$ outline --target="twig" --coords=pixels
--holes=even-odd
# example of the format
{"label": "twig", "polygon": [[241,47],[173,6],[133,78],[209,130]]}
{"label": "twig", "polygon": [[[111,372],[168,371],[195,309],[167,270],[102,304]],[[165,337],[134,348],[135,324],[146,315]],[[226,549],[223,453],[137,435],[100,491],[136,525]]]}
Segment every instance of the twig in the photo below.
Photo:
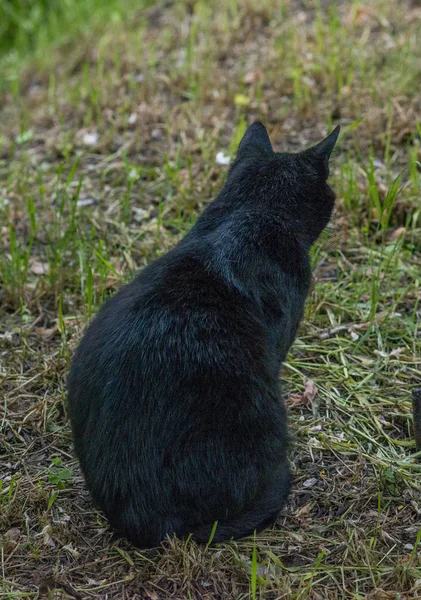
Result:
{"label": "twig", "polygon": [[357,323],[344,325],[340,325],[324,331],[319,334],[320,339],[327,339],[333,335],[339,332],[344,331],[362,330],[367,329],[374,323],[376,324],[380,321],[387,316],[390,318],[396,316],[396,313],[388,313],[388,311],[381,311],[375,315],[374,320],[361,323]]}
{"label": "twig", "polygon": [[414,432],[417,452],[421,451],[421,387],[412,389],[412,398],[413,414]]}

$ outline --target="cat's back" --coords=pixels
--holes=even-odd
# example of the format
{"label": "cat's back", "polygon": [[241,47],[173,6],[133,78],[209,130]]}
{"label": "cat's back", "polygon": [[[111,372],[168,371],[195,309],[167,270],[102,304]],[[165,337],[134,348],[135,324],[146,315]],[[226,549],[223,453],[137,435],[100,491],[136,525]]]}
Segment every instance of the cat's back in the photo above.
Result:
{"label": "cat's back", "polygon": [[268,363],[267,332],[252,300],[233,284],[228,282],[199,257],[204,254],[201,245],[189,244],[187,248],[178,247],[145,269],[128,285],[107,301],[88,329],[77,350],[69,376],[69,403],[71,418],[85,422],[87,410],[99,411],[106,404],[137,404],[156,398],[154,405],[163,404],[180,389],[180,395],[187,387],[204,388],[215,383],[215,377],[221,386],[225,379],[232,384],[237,380],[249,380],[254,372],[258,378],[268,378]]}

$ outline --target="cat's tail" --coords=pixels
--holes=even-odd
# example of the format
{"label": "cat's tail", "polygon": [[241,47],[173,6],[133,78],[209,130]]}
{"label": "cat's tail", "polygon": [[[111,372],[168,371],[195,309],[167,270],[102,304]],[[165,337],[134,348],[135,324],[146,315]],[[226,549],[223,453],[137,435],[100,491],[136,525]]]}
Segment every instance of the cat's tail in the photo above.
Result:
{"label": "cat's tail", "polygon": [[146,518],[144,514],[131,504],[113,513],[114,519],[107,515],[112,525],[135,545],[144,548],[157,547],[167,536],[171,537],[175,535],[181,538],[190,537],[199,544],[219,543],[233,539],[239,539],[253,535],[274,524],[287,499],[291,486],[292,480],[288,464],[284,462],[280,467],[270,486],[259,498],[254,500],[253,504],[229,520],[203,524],[193,525],[182,518],[168,517],[163,519],[157,518]]}
{"label": "cat's tail", "polygon": [[257,519],[255,515],[242,515],[239,519],[226,523],[215,523],[211,525],[202,525],[196,528],[191,534],[193,540],[200,544],[219,543],[233,539],[239,539],[251,536],[274,524],[277,518],[279,510],[264,518]]}
{"label": "cat's tail", "polygon": [[274,523],[282,506],[278,506],[277,510],[269,515],[260,513],[244,513],[236,519],[223,523],[202,524],[194,528],[188,527],[183,523],[170,522],[155,524],[155,529],[145,524],[141,525],[133,520],[130,524],[126,522],[122,524],[121,519],[117,524],[115,519],[111,521],[111,525],[137,547],[144,548],[157,548],[164,539],[175,535],[181,538],[189,537],[199,544],[219,543],[233,539],[238,539],[250,536],[268,527]]}
{"label": "cat's tail", "polygon": [[175,535],[181,538],[189,537],[199,544],[221,543],[233,539],[239,539],[251,536],[274,524],[283,505],[282,501],[273,512],[269,513],[256,512],[244,513],[237,518],[228,522],[207,524],[200,525],[194,528],[186,528],[184,524],[177,527],[174,522],[156,525],[156,529],[145,524],[141,526],[138,522],[124,523],[115,519],[109,519],[112,527],[125,537],[134,545],[141,548],[156,548],[167,536],[171,537]]}
{"label": "cat's tail", "polygon": [[189,526],[180,521],[176,523],[173,519],[169,521],[150,523],[140,523],[138,518],[127,519],[127,512],[124,519],[109,519],[112,526],[136,546],[142,548],[156,548],[167,536],[171,537],[175,535],[181,538],[189,537],[199,544],[221,543],[233,539],[239,539],[251,536],[274,524],[280,511],[283,507],[288,493],[286,492],[269,505],[265,503],[254,509],[243,513],[229,521],[206,524],[202,524],[195,527]]}
{"label": "cat's tail", "polygon": [[290,479],[285,479],[283,488],[279,489],[276,497],[266,497],[253,509],[245,512],[230,521],[197,526],[192,532],[192,539],[201,544],[218,543],[232,539],[239,539],[251,536],[274,524],[286,501],[290,488]]}
{"label": "cat's tail", "polygon": [[284,506],[291,488],[292,479],[288,464],[286,462],[281,465],[277,474],[272,481],[271,485],[259,499],[254,501],[253,505],[237,516],[228,521],[203,525],[199,525],[193,529],[191,536],[196,542],[204,544],[213,543],[219,543],[232,539],[239,539],[253,535],[274,524],[280,512]]}

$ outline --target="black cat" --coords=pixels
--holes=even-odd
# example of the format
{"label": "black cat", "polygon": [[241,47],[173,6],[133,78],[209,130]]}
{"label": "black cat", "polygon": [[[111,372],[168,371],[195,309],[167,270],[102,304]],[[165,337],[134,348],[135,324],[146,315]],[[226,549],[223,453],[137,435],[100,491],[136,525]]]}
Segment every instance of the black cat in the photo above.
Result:
{"label": "black cat", "polygon": [[144,269],[131,283],[106,302],[89,328],[76,353],[68,380],[68,403],[76,450],[91,496],[115,528],[136,545],[143,547],[157,546],[168,533],[206,543],[217,520],[214,542],[247,536],[274,523],[290,491],[291,479],[287,456],[288,437],[286,413],[279,386],[279,369],[296,335],[311,279],[308,251],[330,219],[335,196],[328,184],[328,160],[339,134],[339,126],[326,139],[311,149],[296,154],[274,153],[265,127],[257,121],[247,129],[222,191],[197,220],[195,225],[176,247]]}

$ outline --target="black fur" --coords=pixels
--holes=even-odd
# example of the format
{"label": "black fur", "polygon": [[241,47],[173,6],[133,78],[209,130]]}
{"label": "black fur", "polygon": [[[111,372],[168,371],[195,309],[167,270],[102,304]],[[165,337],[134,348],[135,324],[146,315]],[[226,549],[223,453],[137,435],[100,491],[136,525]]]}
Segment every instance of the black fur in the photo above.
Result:
{"label": "black fur", "polygon": [[274,154],[264,125],[256,122],[247,130],[223,188],[182,241],[175,248],[148,266],[128,285],[107,301],[89,328],[76,353],[68,380],[68,404],[76,451],[91,495],[113,526],[137,546],[156,546],[167,534],[190,535],[199,542],[207,542],[215,521],[219,521],[213,541],[244,537],[273,523],[288,496],[291,480],[287,457],[287,418],[278,383],[280,367],[296,335],[310,283],[309,249],[329,221],[335,196],[327,183],[328,159],[337,139],[339,127],[317,147],[298,154]]}

